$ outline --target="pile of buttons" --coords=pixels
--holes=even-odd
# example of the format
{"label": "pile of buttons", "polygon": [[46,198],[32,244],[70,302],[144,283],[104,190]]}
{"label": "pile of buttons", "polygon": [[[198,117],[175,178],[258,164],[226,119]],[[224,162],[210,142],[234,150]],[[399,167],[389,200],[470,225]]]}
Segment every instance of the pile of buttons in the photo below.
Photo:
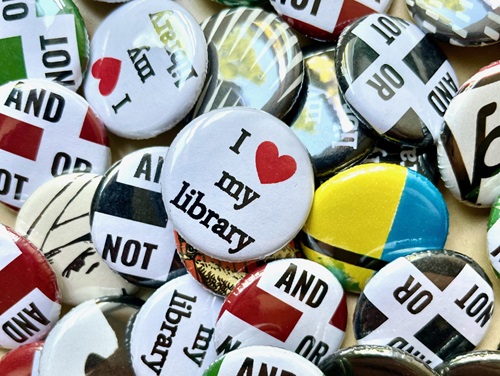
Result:
{"label": "pile of buttons", "polygon": [[[500,370],[500,350],[480,345],[494,326],[495,280],[500,274],[500,53],[500,7],[489,0],[413,1],[326,0],[135,0],[106,6],[47,0],[3,0],[0,31],[0,204],[0,376],[187,375],[191,376],[406,375],[470,375],[480,366],[482,374],[495,376]],[[462,210],[483,221],[484,250],[470,251],[471,244],[453,244],[447,235]],[[462,56],[474,52],[488,60],[477,73],[459,79],[443,50]],[[90,36],[85,27],[97,19]]]}

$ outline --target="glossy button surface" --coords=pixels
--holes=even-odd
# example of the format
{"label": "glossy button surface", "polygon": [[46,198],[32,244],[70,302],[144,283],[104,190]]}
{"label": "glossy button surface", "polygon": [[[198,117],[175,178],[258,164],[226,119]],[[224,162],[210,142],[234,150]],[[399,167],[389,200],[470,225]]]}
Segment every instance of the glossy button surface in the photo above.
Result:
{"label": "glossy button surface", "polygon": [[15,229],[38,247],[50,264],[55,273],[61,290],[63,302],[70,305],[76,305],[86,300],[108,295],[132,294],[138,289],[129,283],[109,268],[97,252],[91,239],[90,224],[90,204],[102,176],[89,173],[76,173],[63,175],[48,181],[38,188],[28,199],[18,214]]}
{"label": "glossy button surface", "polygon": [[426,33],[430,33],[437,39],[458,46],[482,46],[494,43],[500,41],[500,7],[494,1],[480,0],[465,1],[461,0],[444,1],[440,0],[406,0],[407,7],[415,23]]}
{"label": "glossy button surface", "polygon": [[[306,259],[285,259],[272,262],[249,274],[237,284],[224,302],[216,326],[216,345],[219,349],[231,341],[239,348],[257,345],[275,346],[296,352],[317,365],[324,357],[333,354],[338,348],[343,340],[347,321],[347,308],[344,291],[337,278],[321,265]],[[321,351],[311,351],[314,344],[321,344]]]}
{"label": "glossy button surface", "polygon": [[500,137],[500,102],[497,98],[500,87],[500,60],[484,68],[475,74],[463,84],[455,97],[451,100],[450,105],[444,116],[444,129],[438,147],[438,164],[444,184],[456,198],[466,204],[474,206],[491,206],[500,193],[500,145],[498,141]]}
{"label": "glossy button surface", "polygon": [[281,375],[296,375],[323,376],[323,373],[312,363],[300,356],[288,350],[269,346],[254,346],[233,351],[216,360],[203,374],[203,376],[235,376],[249,374],[274,372]]}
{"label": "glossy button surface", "polygon": [[500,278],[500,220],[499,222],[500,214],[500,195],[495,201],[492,206],[489,217],[488,222],[488,226],[486,238],[487,242],[487,250],[490,262],[496,275]]}
{"label": "glossy button surface", "polygon": [[184,275],[166,283],[157,290],[147,301],[136,316],[130,336],[130,351],[133,368],[137,375],[162,375],[185,374],[191,376],[202,375],[203,370],[209,366],[217,357],[214,343],[216,319],[223,301],[221,298],[204,289],[189,275]]}
{"label": "glossy button surface", "polygon": [[104,19],[97,29],[92,39],[90,71],[84,83],[84,94],[111,132],[125,138],[138,139],[151,138],[172,128],[184,118],[193,106],[202,88],[205,79],[207,67],[207,50],[204,36],[196,20],[185,8],[171,0],[139,0],[122,5]]}
{"label": "glossy button surface", "polygon": [[344,30],[338,44],[336,65],[340,88],[346,100],[356,114],[372,127],[374,131],[386,140],[406,145],[419,147],[432,145],[436,142],[441,132],[443,115],[451,99],[457,90],[458,82],[453,69],[444,54],[434,42],[412,23],[396,17],[374,14],[356,21]]}
{"label": "glossy button surface", "polygon": [[294,0],[271,0],[271,4],[282,18],[286,20],[294,29],[309,37],[324,41],[333,41],[337,39],[344,28],[358,18],[373,13],[385,13],[391,4],[392,0],[315,0],[298,1]]}
{"label": "glossy button surface", "polygon": [[326,376],[428,376],[438,376],[433,370],[413,356],[404,351],[394,347],[373,345],[358,345],[352,347],[341,349],[334,354],[329,356],[320,363],[319,368],[323,371]]}
{"label": "glossy button surface", "polygon": [[84,21],[77,7],[72,0],[59,1],[47,0],[28,0],[21,2],[6,2],[2,7],[2,17],[0,21],[0,67],[0,84],[27,78],[41,78],[57,82],[75,91],[79,88],[88,65],[89,55],[89,43]]}
{"label": "glossy button surface", "polygon": [[493,312],[494,296],[491,283],[482,268],[472,259],[459,253],[445,250],[437,250],[417,253],[396,259],[376,273],[366,286],[358,301],[354,315],[354,335],[359,344],[389,345],[409,352],[433,368],[454,356],[474,349],[488,330]]}
{"label": "glossy button surface", "polygon": [[168,216],[174,227],[187,242],[200,251],[220,260],[231,261],[245,261],[258,259],[270,255],[290,242],[300,230],[309,212],[313,196],[313,172],[308,153],[288,126],[271,115],[259,110],[237,107],[212,111],[197,118],[181,130],[172,143],[165,159],[162,180],[162,190]]}
{"label": "glossy button surface", "polygon": [[357,292],[361,292],[372,274],[394,259],[413,252],[443,247],[448,234],[448,211],[442,195],[429,180],[415,172],[404,167],[390,164],[372,164],[353,167],[342,172],[322,184],[316,191],[312,209],[303,231],[302,245],[306,257],[322,264],[338,277],[345,289]]}
{"label": "glossy button surface", "polygon": [[440,376],[468,376],[474,374],[479,374],[483,376],[497,376],[500,372],[500,351],[482,350],[483,351],[476,350],[478,351],[473,351],[463,354],[457,356],[444,363],[439,367],[438,372]]}
{"label": "glossy button surface", "polygon": [[26,344],[9,351],[5,356],[0,359],[0,374],[3,376],[34,376],[38,374],[38,363],[42,348],[43,348],[43,341]]}
{"label": "glossy button surface", "polygon": [[122,376],[135,376],[130,363],[130,355],[127,348],[126,335],[130,330],[133,318],[144,301],[130,297],[107,297],[98,299],[86,301],[75,307],[60,320],[47,337],[40,359],[38,376],[90,376],[118,374]]}
{"label": "glossy button surface", "polygon": [[0,282],[2,286],[0,293],[0,347],[13,348],[29,343],[38,341],[44,338],[58,320],[61,308],[61,296],[55,275],[48,262],[34,245],[10,228],[0,224]]}
{"label": "glossy button surface", "polygon": [[338,82],[335,72],[335,47],[329,46],[315,49],[305,53],[305,63],[307,78],[304,82],[302,103],[302,107],[297,116],[291,124],[291,128],[306,147],[310,155],[318,177],[323,178],[331,176],[335,173],[352,165],[364,158],[373,149],[375,140],[367,135],[366,125],[360,124],[360,120],[355,116],[338,91]]}
{"label": "glossy button surface", "polygon": [[84,99],[72,91],[58,84],[45,80],[30,79],[22,81],[11,82],[0,87],[0,173],[2,184],[0,192],[0,201],[14,208],[20,208],[28,196],[49,179],[70,172],[92,172],[100,175],[109,167],[111,156],[106,132],[102,122]]}
{"label": "glossy button surface", "polygon": [[298,40],[287,24],[276,15],[258,8],[239,7],[232,9],[225,9],[209,18],[201,24],[211,51],[209,75],[199,101],[196,105],[192,116],[195,117],[211,110],[223,107],[243,106],[263,110],[281,119],[290,110],[298,95],[303,79],[303,57]]}
{"label": "glossy button surface", "polygon": [[186,273],[177,253],[172,225],[169,223],[162,198],[160,181],[163,162],[169,147],[152,147],[132,152],[116,163],[106,172],[94,194],[91,210],[91,219],[92,239],[99,253],[110,268],[121,274],[124,278],[135,284],[157,288],[171,278]]}
{"label": "glossy button surface", "polygon": [[175,233],[178,253],[188,272],[200,283],[206,288],[218,295],[227,296],[238,282],[248,274],[267,263],[280,259],[287,258],[295,258],[302,257],[302,253],[294,240],[278,251],[263,259],[244,262],[232,262],[222,261],[206,255],[195,249],[189,244],[177,233]]}

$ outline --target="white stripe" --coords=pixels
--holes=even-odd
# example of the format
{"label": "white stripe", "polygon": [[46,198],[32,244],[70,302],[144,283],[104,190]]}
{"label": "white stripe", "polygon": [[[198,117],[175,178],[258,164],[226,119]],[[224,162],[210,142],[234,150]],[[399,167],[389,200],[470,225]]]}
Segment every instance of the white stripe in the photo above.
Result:
{"label": "white stripe", "polygon": [[205,38],[207,38],[206,43],[207,41],[207,44],[211,42],[215,34],[218,30],[220,25],[229,11],[231,10],[229,9],[219,13],[217,16],[214,16],[206,20],[202,25],[202,30],[205,31],[205,29],[210,23],[211,31],[210,35]]}
{"label": "white stripe", "polygon": [[[265,18],[258,26],[259,26],[252,39],[249,43],[247,48],[240,58],[240,61],[243,61],[249,51],[253,49],[256,42],[268,29],[269,25],[275,20],[277,16],[273,14],[268,14]],[[250,25],[245,24],[245,25],[250,26]]]}
{"label": "white stripe", "polygon": [[488,12],[487,17],[494,22],[498,24],[500,24],[500,14],[497,14],[492,12]]}
{"label": "white stripe", "polygon": [[437,29],[435,26],[428,22],[427,21],[423,21],[422,26],[426,29],[432,33],[436,33]]}
{"label": "white stripe", "polygon": [[297,79],[291,84],[286,92],[278,99],[278,103],[291,93],[294,90],[299,86],[302,84],[303,76],[302,78],[302,74],[299,78],[298,76]]}
{"label": "white stripe", "polygon": [[498,41],[500,38],[500,33],[488,26],[486,26],[484,30],[485,35],[486,35],[492,39],[496,41]]}
{"label": "white stripe", "polygon": [[[239,43],[243,37],[247,34],[248,30],[248,29],[244,27],[240,27],[240,32],[234,43],[232,48],[229,53],[229,55],[231,55],[236,47],[240,44]],[[258,9],[255,9],[248,15],[246,25],[250,25],[255,23],[255,21],[259,16],[262,12],[262,11]]]}
{"label": "white stripe", "polygon": [[[227,26],[225,28],[224,33],[221,38],[219,38],[220,47],[221,46],[225,45],[228,36],[234,29],[235,24],[239,21],[242,15],[245,11],[247,9],[243,8],[237,8],[235,12],[231,15],[231,19]],[[234,49],[235,45],[234,44],[232,49]],[[243,27],[244,30],[247,27]]]}

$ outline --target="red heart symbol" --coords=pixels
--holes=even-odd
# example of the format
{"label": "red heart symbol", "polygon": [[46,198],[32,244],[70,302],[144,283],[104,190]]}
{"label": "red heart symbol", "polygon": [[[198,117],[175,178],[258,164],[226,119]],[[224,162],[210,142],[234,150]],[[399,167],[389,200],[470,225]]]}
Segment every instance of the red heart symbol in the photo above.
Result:
{"label": "red heart symbol", "polygon": [[278,148],[272,141],[264,141],[258,147],[256,153],[256,163],[257,173],[261,184],[272,184],[281,182],[286,180],[293,176],[297,167],[295,159],[288,155],[279,156]]}
{"label": "red heart symbol", "polygon": [[100,80],[99,85],[99,90],[102,95],[106,96],[112,93],[117,84],[120,73],[121,67],[121,61],[117,59],[109,57],[105,57],[97,60],[92,66],[91,72],[93,77]]}

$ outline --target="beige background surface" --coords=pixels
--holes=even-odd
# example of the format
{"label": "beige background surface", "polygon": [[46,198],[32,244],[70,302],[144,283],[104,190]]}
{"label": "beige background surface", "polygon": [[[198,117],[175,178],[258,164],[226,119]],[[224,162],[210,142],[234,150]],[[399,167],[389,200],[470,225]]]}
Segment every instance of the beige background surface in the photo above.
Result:
{"label": "beige background surface", "polygon": [[[486,337],[481,343],[479,349],[496,349],[500,341],[500,282],[493,273],[489,264],[486,248],[486,229],[489,210],[470,208],[456,201],[441,184],[440,189],[443,194],[448,205],[450,217],[450,232],[445,248],[469,255],[482,265],[490,277],[495,290],[496,299],[495,310],[490,328]],[[487,47],[475,48],[463,48],[440,44],[450,60],[457,74],[461,84],[480,68],[500,59],[500,44]],[[132,151],[143,147],[155,145],[168,145],[180,128],[176,128],[151,140],[133,141],[110,135],[110,139],[114,162]],[[105,3],[93,0],[75,0],[84,18],[90,37],[103,18],[119,5]],[[190,10],[200,22],[213,13],[224,8],[210,0],[176,0]],[[355,344],[352,332],[351,320],[357,296],[349,294],[348,298],[349,312],[349,322],[346,337],[342,347],[346,347]],[[388,14],[410,19],[403,0],[395,0]],[[15,213],[0,204],[0,222],[7,225],[14,226],[16,217]],[[0,357],[6,352],[0,349]],[[303,43],[311,43],[304,39]]]}

